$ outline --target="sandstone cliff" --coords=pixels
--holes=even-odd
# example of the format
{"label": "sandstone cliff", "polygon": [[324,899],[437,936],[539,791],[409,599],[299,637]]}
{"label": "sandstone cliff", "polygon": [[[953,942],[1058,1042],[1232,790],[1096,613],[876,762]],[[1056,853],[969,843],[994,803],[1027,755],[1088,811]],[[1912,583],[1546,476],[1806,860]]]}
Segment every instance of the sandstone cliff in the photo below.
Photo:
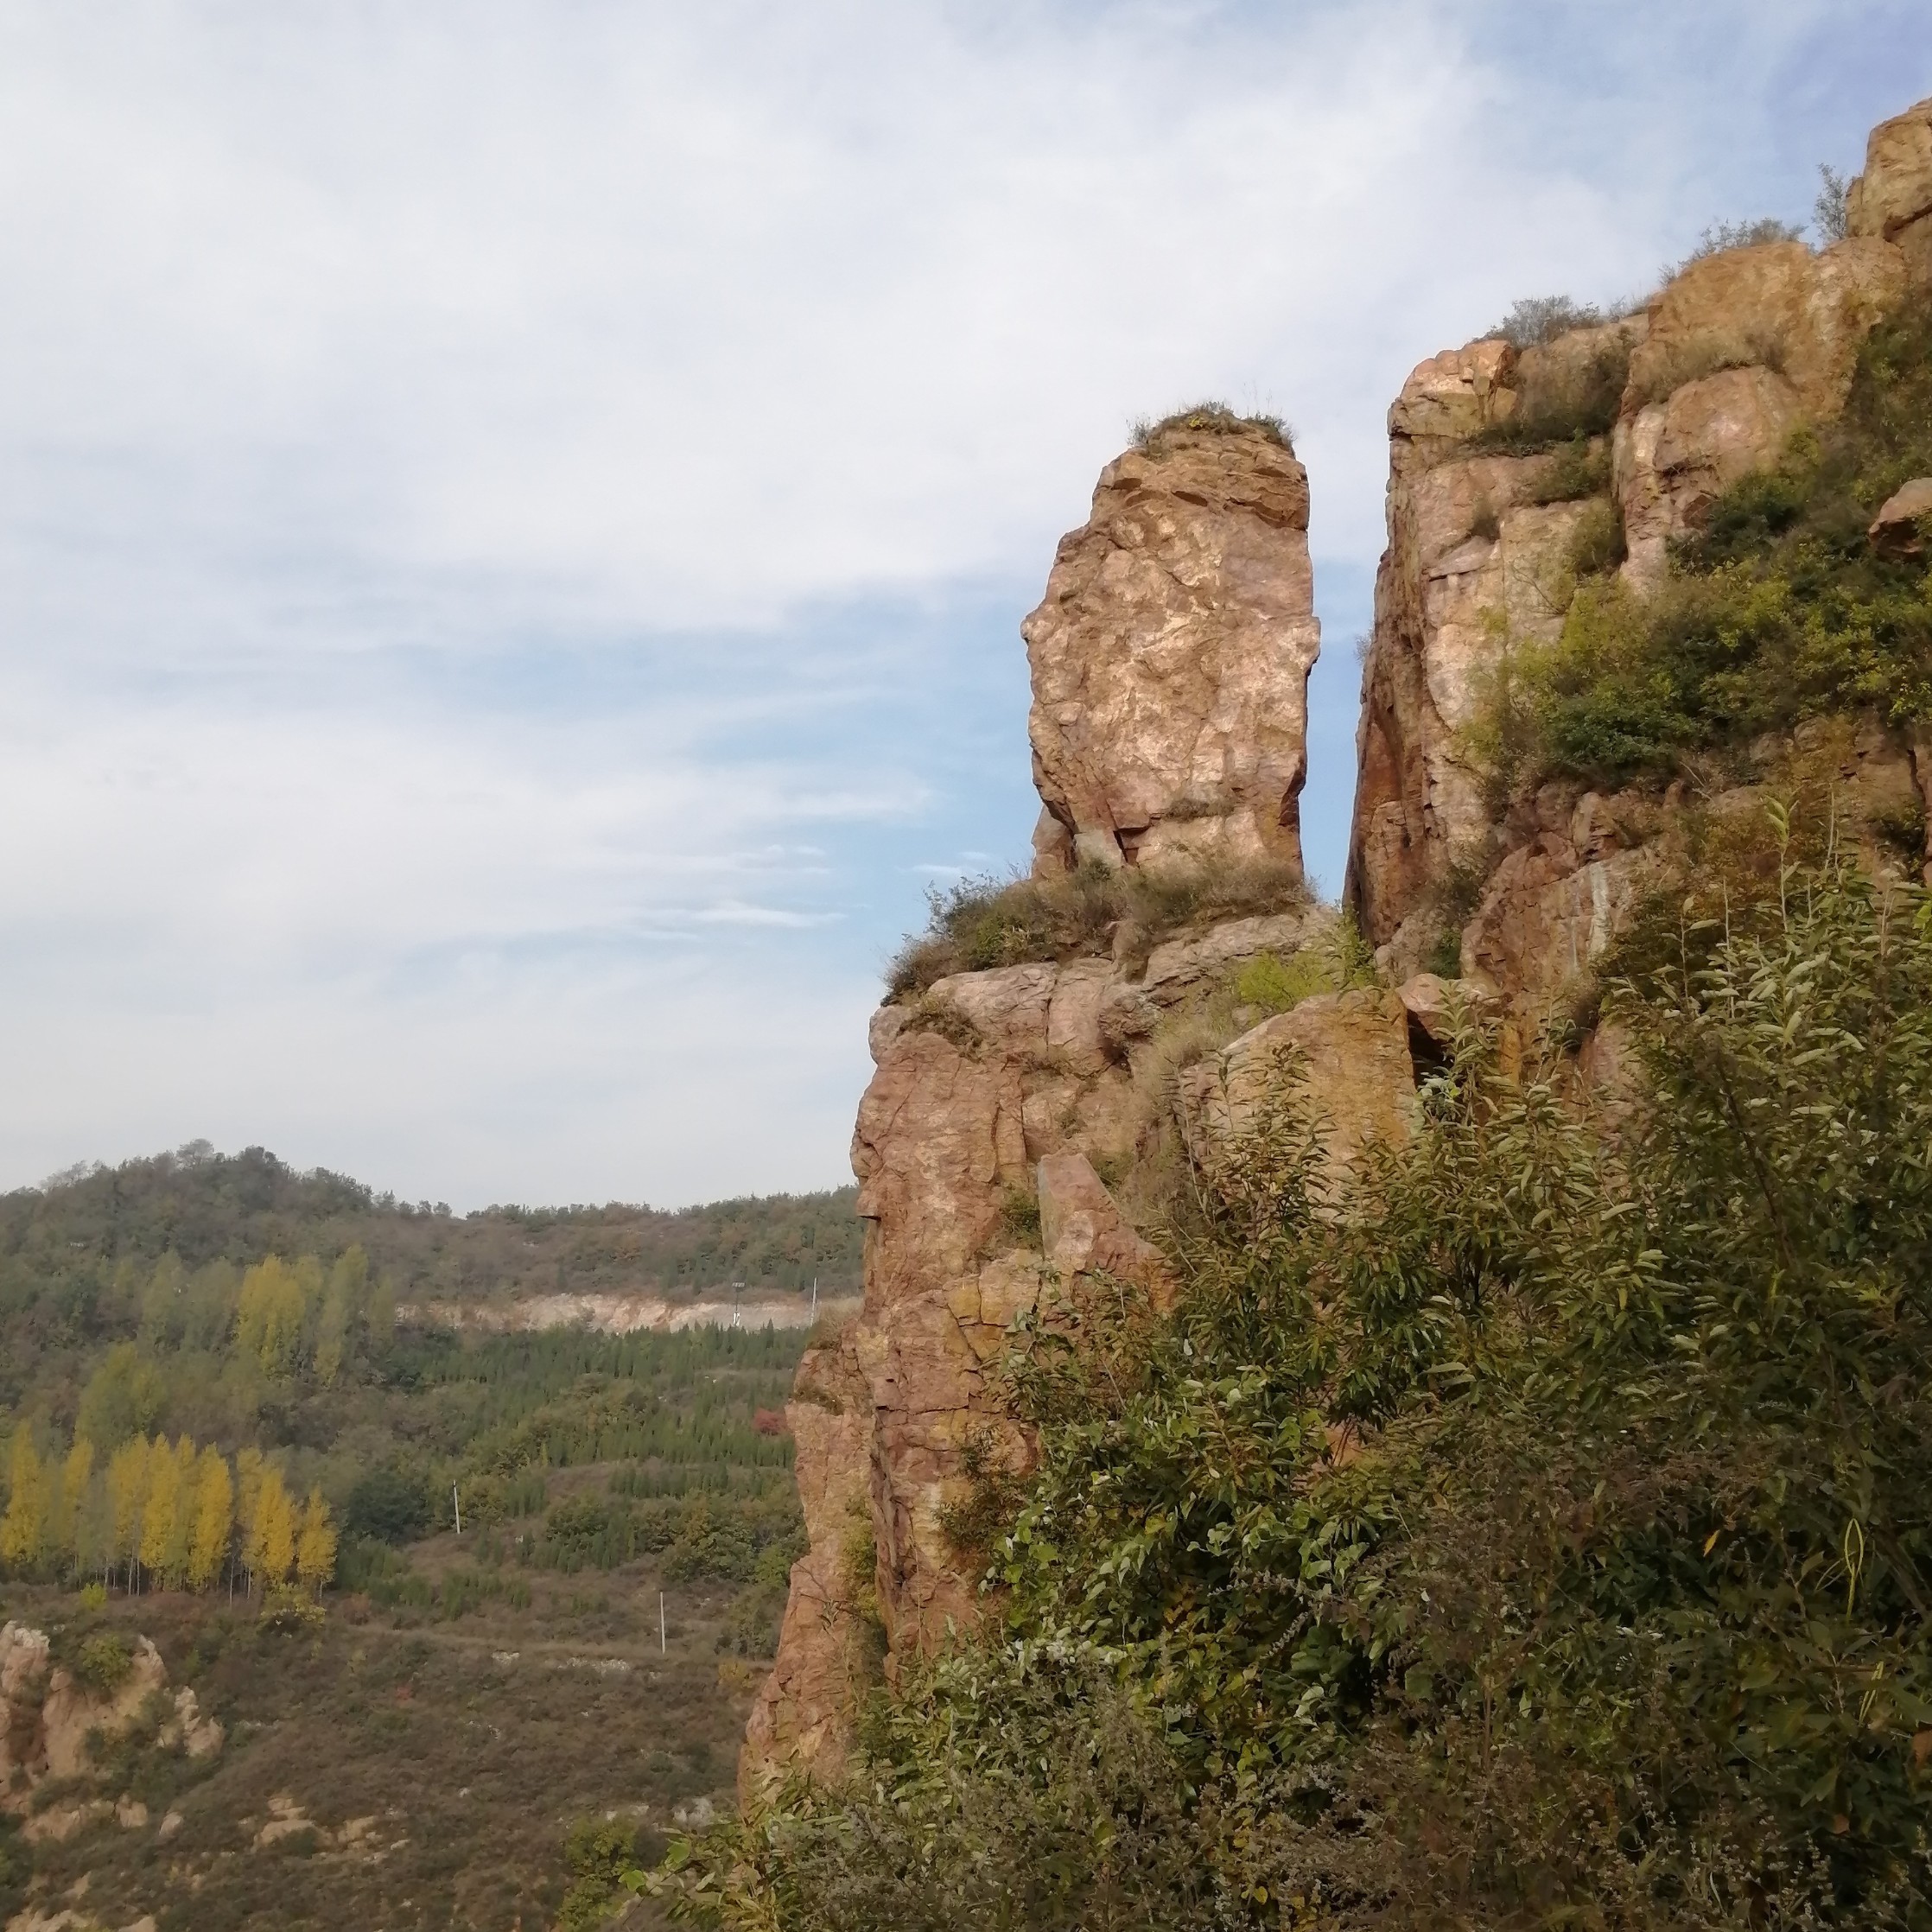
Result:
{"label": "sandstone cliff", "polygon": [[[1306,679],[1318,646],[1306,543],[1308,480],[1284,441],[1211,411],[1170,422],[1103,472],[1090,522],[1061,542],[1044,601],[1023,626],[1032,674],[1037,880],[1243,866],[1273,868],[1281,902],[1182,925],[1148,947],[1123,927],[1103,947],[949,975],[879,1009],[852,1154],[867,1230],[862,1311],[805,1355],[790,1411],[811,1549],[795,1568],[777,1663],[753,1716],[740,1776],[747,1792],[774,1771],[836,1772],[865,1683],[979,1613],[974,1562],[948,1532],[976,1468],[1026,1469],[1033,1445],[1002,1403],[997,1364],[1014,1321],[1103,1274],[1171,1293],[1164,1258],[1137,1226],[1179,1161],[1207,1169],[1262,1106],[1286,1053],[1305,1074],[1329,1179],[1413,1130],[1419,1069],[1437,1062],[1460,1011],[1499,1015],[1505,1053],[1523,1052],[1658,884],[1685,867],[1683,781],[1600,794],[1570,780],[1499,787],[1470,733],[1504,651],[1558,635],[1586,557],[1647,599],[1720,493],[1843,410],[1862,342],[1910,292],[1932,287],[1932,102],[1876,130],[1841,239],[1818,251],[1783,240],[1691,262],[1636,313],[1520,344],[1495,335],[1423,361],[1389,410],[1389,531],[1363,683],[1346,901],[1377,954],[1379,985],[1350,984],[1334,917],[1300,894],[1297,801],[1305,771]],[[1854,836],[1932,804],[1932,757],[1873,719],[1813,720],[1759,755],[1825,773]],[[1619,1078],[1617,1040],[1586,1015],[1570,1035],[1567,1068],[1579,1090]],[[1927,531],[1917,481],[1880,510],[1871,540],[1916,556]],[[1761,819],[1765,788],[1733,771],[1697,802],[1707,819]],[[1290,997],[1256,1007],[1244,964],[1265,960]]]}
{"label": "sandstone cliff", "polygon": [[[1554,796],[1511,825],[1485,785],[1467,734],[1505,641],[1547,641],[1561,624],[1573,550],[1588,521],[1611,518],[1627,552],[1624,578],[1640,592],[1657,585],[1673,539],[1699,529],[1713,499],[1747,473],[1774,461],[1800,424],[1828,422],[1841,408],[1860,342],[1909,289],[1932,283],[1932,105],[1926,102],[1876,129],[1849,200],[1846,238],[1817,252],[1789,240],[1725,251],[1689,263],[1635,315],[1522,348],[1495,336],[1429,358],[1414,370],[1389,412],[1389,543],[1378,574],[1374,630],[1365,665],[1346,898],[1391,972],[1410,972],[1468,912],[1467,895],[1518,851],[1506,888],[1536,902],[1527,920],[1563,936],[1499,934],[1516,916],[1490,912],[1464,963],[1496,982],[1602,950],[1636,865],[1628,849],[1651,836],[1636,800],[1619,810]],[[1903,750],[1868,744],[1852,767],[1895,766],[1875,783],[1897,790]],[[1577,440],[1553,449],[1545,427]]]}
{"label": "sandstone cliff", "polygon": [[[144,1636],[118,1654],[122,1661],[109,1681],[90,1683],[55,1659],[48,1634],[16,1621],[0,1627],[0,1810],[21,1818],[26,1839],[62,1839],[109,1820],[124,1829],[147,1829],[150,1822],[146,1807],[126,1795],[100,1790],[96,1761],[103,1748],[149,1722],[153,1748],[199,1758],[219,1751],[225,1739],[221,1725],[201,1713],[193,1688],[167,1689],[165,1668],[156,1647]],[[42,1805],[43,1787],[59,1787],[59,1802]]]}
{"label": "sandstone cliff", "polygon": [[[1105,469],[1089,524],[1062,541],[1044,601],[1024,625],[1033,680],[1033,743],[1044,810],[1035,871],[1051,878],[1077,863],[1181,873],[1246,867],[1274,893],[1274,905],[1183,925],[1145,948],[1117,930],[1112,951],[954,974],[880,1009],[871,1026],[875,1074],[861,1102],[852,1153],[867,1229],[864,1307],[855,1320],[804,1357],[790,1411],[811,1550],[795,1567],[778,1660],[752,1719],[740,1777],[749,1789],[773,1768],[837,1769],[855,1696],[868,1676],[977,1616],[976,1562],[949,1536],[947,1516],[972,1490],[967,1465],[1024,1470],[1031,1444],[1003,1408],[995,1368],[1014,1319],[1099,1274],[1166,1293],[1166,1268],[1103,1176],[1127,1186],[1160,1158],[1160,1123],[1198,1055],[1263,1018],[1228,992],[1242,963],[1331,949],[1335,920],[1301,889],[1296,801],[1305,771],[1306,682],[1319,643],[1306,545],[1307,485],[1301,467],[1272,427],[1182,420]],[[1298,1045],[1333,1059],[1393,1051],[1405,1090],[1411,1080],[1401,1006],[1370,1019],[1318,997],[1294,1015]],[[1336,1131],[1351,1143],[1401,1123],[1363,1102]],[[1191,1117],[1211,1134],[1217,1103],[1203,1092]]]}

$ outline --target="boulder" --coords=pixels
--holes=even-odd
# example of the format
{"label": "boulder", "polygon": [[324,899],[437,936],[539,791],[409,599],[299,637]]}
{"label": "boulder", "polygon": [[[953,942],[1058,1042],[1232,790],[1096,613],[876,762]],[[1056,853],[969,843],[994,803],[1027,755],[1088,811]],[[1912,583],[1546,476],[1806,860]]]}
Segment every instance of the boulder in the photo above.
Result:
{"label": "boulder", "polygon": [[1034,691],[1029,726],[1036,781],[1056,833],[1045,821],[1035,839],[1036,865],[1047,871],[1079,862],[1274,861],[1300,869],[1299,796],[1306,772],[1306,679],[1319,647],[1307,544],[1308,493],[1305,471],[1286,445],[1256,429],[1231,431],[1170,429],[1108,465],[1098,482],[1090,522],[1062,539],[1042,602],[1022,623]]}
{"label": "boulder", "polygon": [[1908,482],[1883,504],[1868,531],[1873,546],[1882,554],[1901,557],[1915,557],[1923,553],[1927,528],[1932,525],[1932,478],[1919,478]]}

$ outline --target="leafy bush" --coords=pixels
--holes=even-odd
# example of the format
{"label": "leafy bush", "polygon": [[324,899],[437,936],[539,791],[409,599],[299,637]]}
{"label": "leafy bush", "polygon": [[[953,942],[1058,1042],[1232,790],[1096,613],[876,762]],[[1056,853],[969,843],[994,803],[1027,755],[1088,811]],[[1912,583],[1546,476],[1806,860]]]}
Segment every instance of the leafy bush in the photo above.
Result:
{"label": "leafy bush", "polygon": [[976,877],[929,893],[928,930],[907,940],[887,969],[888,992],[901,1001],[922,994],[948,975],[1026,963],[1106,955],[1122,937],[1128,956],[1143,957],[1157,940],[1196,920],[1294,908],[1308,903],[1307,890],[1296,869],[1275,863],[1117,869],[1089,864],[1058,879]]}
{"label": "leafy bush", "polygon": [[660,1884],[743,1926],[874,1928],[1589,1925],[1604,1929],[1924,1927],[1932,1870],[1932,898],[1783,865],[1751,919],[1691,934],[1696,944],[1607,998],[1648,1071],[1644,1094],[1607,1145],[1542,1085],[1508,1077],[1472,1032],[1429,1090],[1421,1136],[1376,1159],[1339,1217],[1312,1211],[1317,1150],[1295,1088],[1211,1178],[1172,1317],[1122,1289],[1041,1317],[1007,1363],[1013,1397],[1039,1432],[1040,1473],[990,1567],[988,1631],[901,1679],[862,1729],[862,1762],[845,1789],[777,1790],[744,1826],[677,1849]]}
{"label": "leafy bush", "polygon": [[1539,505],[1600,496],[1607,493],[1611,484],[1611,458],[1608,442],[1574,434],[1558,451],[1537,478],[1528,494],[1528,501]]}
{"label": "leafy bush", "polygon": [[428,1528],[429,1511],[423,1484],[391,1467],[372,1470],[358,1478],[350,1492],[344,1510],[344,1530],[349,1535],[393,1545],[416,1541]]}
{"label": "leafy bush", "polygon": [[72,1667],[73,1676],[95,1695],[110,1697],[126,1681],[133,1668],[133,1651],[126,1638],[116,1632],[103,1631],[86,1637],[79,1646]]}
{"label": "leafy bush", "polygon": [[1471,448],[1526,454],[1607,435],[1617,421],[1629,374],[1632,345],[1628,333],[1617,330],[1599,344],[1586,359],[1519,365],[1519,400],[1515,413],[1483,429],[1471,442]]}

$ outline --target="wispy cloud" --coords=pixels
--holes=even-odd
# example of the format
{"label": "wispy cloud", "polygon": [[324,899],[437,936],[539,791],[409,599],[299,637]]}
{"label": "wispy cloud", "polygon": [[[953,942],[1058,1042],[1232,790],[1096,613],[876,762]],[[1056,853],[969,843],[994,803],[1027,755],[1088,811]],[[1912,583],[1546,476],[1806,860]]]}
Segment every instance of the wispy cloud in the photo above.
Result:
{"label": "wispy cloud", "polygon": [[202,1134],[271,1144],[429,1197],[690,1195],[838,1178],[875,968],[930,879],[1023,856],[1028,806],[1017,623],[1129,416],[1205,391],[1281,409],[1311,467],[1331,659],[1319,674],[1310,833],[1326,855],[1345,804],[1354,674],[1345,647],[1381,539],[1382,410],[1411,363],[1535,289],[1635,287],[1717,215],[1805,211],[1813,161],[1853,162],[1865,123],[1932,86],[1916,8],[1783,1],[1592,10],[1384,0],[1288,10],[1230,3],[635,7],[482,0],[401,10],[116,3],[0,10],[0,228],[9,359],[0,401],[0,1042],[10,1068],[0,1182]]}

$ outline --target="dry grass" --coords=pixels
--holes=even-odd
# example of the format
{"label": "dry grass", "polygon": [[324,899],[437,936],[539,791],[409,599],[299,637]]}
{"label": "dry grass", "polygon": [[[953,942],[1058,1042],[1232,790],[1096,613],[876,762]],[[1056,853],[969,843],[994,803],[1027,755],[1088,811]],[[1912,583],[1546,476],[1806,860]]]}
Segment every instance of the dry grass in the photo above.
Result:
{"label": "dry grass", "polygon": [[1144,963],[1147,951],[1162,938],[1199,921],[1293,910],[1309,904],[1310,893],[1298,870],[1282,864],[1112,869],[1087,865],[1061,878],[1038,880],[1020,876],[971,879],[929,897],[931,918],[926,931],[908,939],[888,967],[888,992],[896,1000],[917,999],[944,976],[1028,963],[1112,955],[1130,965]]}
{"label": "dry grass", "polygon": [[1179,410],[1158,419],[1141,416],[1129,426],[1133,446],[1144,453],[1157,453],[1172,434],[1183,431],[1220,435],[1257,434],[1292,452],[1292,430],[1281,416],[1268,413],[1241,414],[1222,401],[1208,399]]}
{"label": "dry grass", "polygon": [[[451,1625],[399,1628],[352,1599],[337,1599],[318,1630],[280,1636],[222,1602],[168,1594],[111,1604],[86,1620],[98,1630],[155,1638],[174,1684],[188,1683],[229,1732],[220,1757],[200,1765],[152,1747],[118,1751],[87,1793],[130,1794],[149,1807],[144,1830],[107,1824],[30,1849],[35,1898],[56,1898],[86,1875],[88,1908],[117,1926],[152,1912],[164,1932],[347,1932],[373,1926],[532,1932],[552,1922],[564,1888],[564,1836],[578,1817],[613,1814],[651,1836],[670,1829],[673,1805],[701,1795],[727,1802],[756,1669],[720,1668],[736,1592],[730,1584],[669,1585],[668,1652],[658,1655],[658,1567],[646,1560],[594,1578],[531,1571],[529,1609],[488,1605]],[[271,1796],[286,1794],[315,1827],[258,1852],[251,1846]],[[75,1596],[13,1590],[5,1611],[47,1627],[79,1616]],[[427,1571],[469,1567],[454,1536],[416,1550]],[[367,1848],[344,1848],[340,1832],[351,1819],[375,1818]],[[169,1808],[183,1820],[163,1851],[156,1833]]]}

